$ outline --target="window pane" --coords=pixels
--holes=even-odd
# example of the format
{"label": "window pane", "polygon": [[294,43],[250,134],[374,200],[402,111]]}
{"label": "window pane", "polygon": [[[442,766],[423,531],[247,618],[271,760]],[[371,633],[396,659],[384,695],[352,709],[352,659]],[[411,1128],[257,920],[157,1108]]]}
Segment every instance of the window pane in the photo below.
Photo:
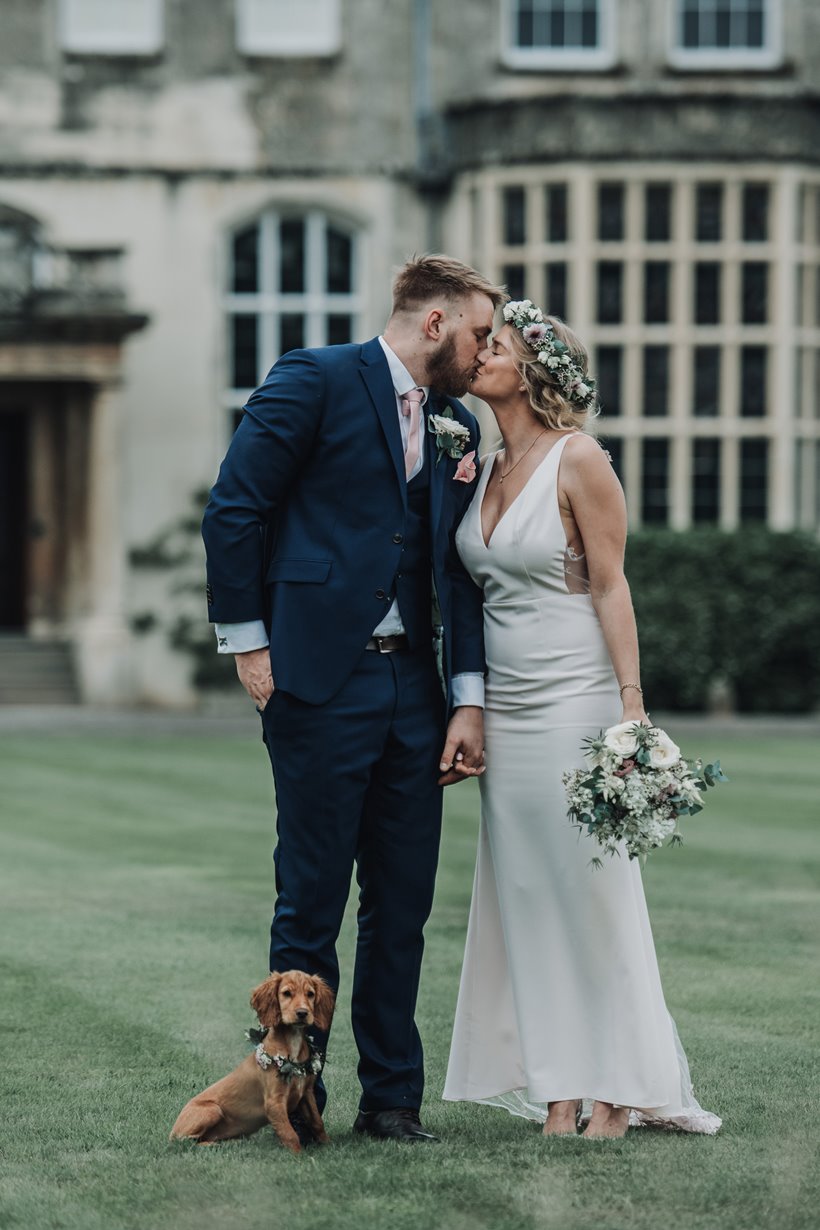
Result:
{"label": "window pane", "polygon": [[304,289],[305,239],[305,227],[303,219],[286,219],[280,223],[280,292],[285,293],[302,293]]}
{"label": "window pane", "polygon": [[694,524],[714,524],[718,521],[720,505],[720,441],[715,439],[697,439],[693,439],[692,471],[692,519]]}
{"label": "window pane", "polygon": [[668,262],[647,262],[644,268],[644,323],[666,323],[669,319],[669,300],[670,266]]}
{"label": "window pane", "polygon": [[64,50],[84,54],[145,55],[160,52],[163,40],[163,0],[60,0],[60,22],[61,44]]}
{"label": "window pane", "polygon": [[525,297],[525,267],[520,264],[509,264],[502,267],[502,281],[506,285],[508,292],[513,300],[519,300]]}
{"label": "window pane", "polygon": [[760,346],[743,346],[741,350],[741,371],[740,375],[741,397],[740,413],[742,417],[764,417],[767,409],[767,348]]}
{"label": "window pane", "polygon": [[547,313],[566,320],[568,314],[567,293],[567,266],[565,262],[551,262],[546,267]]}
{"label": "window pane", "polygon": [[764,9],[763,0],[677,0],[680,17],[680,36],[683,47],[694,49],[728,49],[759,48],[764,47]]}
{"label": "window pane", "polygon": [[765,522],[767,518],[768,504],[768,440],[741,440],[740,463],[740,517],[742,522]]}
{"label": "window pane", "polygon": [[718,346],[697,346],[694,351],[693,406],[692,411],[696,417],[716,417],[719,411],[721,352]]}
{"label": "window pane", "polygon": [[327,319],[327,344],[332,345],[349,343],[352,339],[352,319],[350,315],[344,314],[330,314]]}
{"label": "window pane", "polygon": [[616,474],[623,487],[624,482],[623,459],[623,440],[619,437],[610,436],[602,439],[601,442],[605,450],[608,454]]}
{"label": "window pane", "polygon": [[351,236],[329,225],[326,232],[326,288],[329,293],[347,294],[352,292],[352,241]]}
{"label": "window pane", "polygon": [[765,242],[768,237],[769,186],[764,184],[745,184],[743,189],[742,208],[742,238],[748,242]]}
{"label": "window pane", "polygon": [[292,0],[235,0],[237,48],[246,55],[283,56],[329,56],[339,49],[341,38],[340,0],[311,0],[311,4],[297,3]]}
{"label": "window pane", "polygon": [[622,316],[622,262],[598,262],[597,271],[597,302],[598,308],[597,317],[599,323],[620,323]]}
{"label": "window pane", "polygon": [[253,314],[237,314],[231,317],[232,337],[232,387],[237,388],[253,388],[257,385],[258,374],[257,316]]}
{"label": "window pane", "polygon": [[622,348],[618,346],[604,346],[597,349],[597,384],[602,414],[616,416],[622,414]]}
{"label": "window pane", "polygon": [[648,242],[664,242],[669,240],[671,236],[671,186],[667,184],[650,184],[646,186],[645,197],[645,237]]}
{"label": "window pane", "polygon": [[742,265],[742,309],[741,316],[743,324],[755,324],[766,323],[768,316],[767,306],[768,292],[768,264],[760,262],[749,262]]}
{"label": "window pane", "polygon": [[645,439],[642,446],[642,519],[645,524],[666,524],[668,517],[668,470],[669,450],[668,439]]}
{"label": "window pane", "polygon": [[605,241],[622,240],[624,232],[624,192],[623,185],[619,183],[601,183],[598,189],[598,238]]}
{"label": "window pane", "polygon": [[669,376],[669,348],[665,346],[646,346],[643,352],[643,414],[648,417],[665,416],[668,412]]}
{"label": "window pane", "polygon": [[720,306],[720,282],[721,266],[716,262],[697,262],[695,266],[695,295],[694,316],[696,324],[715,324],[719,322]]}
{"label": "window pane", "polygon": [[562,184],[548,186],[546,193],[547,237],[550,242],[565,242],[568,237],[567,212],[567,203],[568,193],[567,186]]}
{"label": "window pane", "polygon": [[526,233],[525,202],[525,193],[523,187],[508,187],[503,190],[503,235],[504,243],[510,245],[519,245],[525,243]]}
{"label": "window pane", "polygon": [[586,48],[595,48],[598,44],[598,22],[597,5],[587,1],[581,15],[581,45]]}
{"label": "window pane", "polygon": [[304,318],[302,314],[288,314],[281,315],[280,322],[280,343],[279,350],[280,354],[284,354],[294,349],[298,349],[304,347]]}
{"label": "window pane", "polygon": [[698,184],[696,195],[696,237],[699,242],[711,242],[720,241],[722,234],[722,213],[723,191],[722,184]]}
{"label": "window pane", "polygon": [[236,293],[257,293],[259,289],[258,273],[259,226],[255,224],[234,234],[232,249],[232,290]]}

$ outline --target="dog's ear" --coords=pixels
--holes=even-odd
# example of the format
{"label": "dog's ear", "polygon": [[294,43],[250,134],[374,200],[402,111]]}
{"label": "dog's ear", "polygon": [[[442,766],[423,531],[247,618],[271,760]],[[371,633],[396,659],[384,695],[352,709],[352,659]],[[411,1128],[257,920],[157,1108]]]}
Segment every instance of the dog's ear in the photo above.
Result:
{"label": "dog's ear", "polygon": [[250,1005],[256,1013],[262,1025],[274,1029],[278,1028],[281,1023],[281,1014],[278,995],[282,974],[275,972],[253,990],[250,1000]]}
{"label": "dog's ear", "polygon": [[313,975],[312,980],[315,992],[315,998],[313,1010],[315,1023],[318,1028],[324,1031],[329,1031],[332,1019],[335,1000],[334,992],[327,983],[318,975]]}

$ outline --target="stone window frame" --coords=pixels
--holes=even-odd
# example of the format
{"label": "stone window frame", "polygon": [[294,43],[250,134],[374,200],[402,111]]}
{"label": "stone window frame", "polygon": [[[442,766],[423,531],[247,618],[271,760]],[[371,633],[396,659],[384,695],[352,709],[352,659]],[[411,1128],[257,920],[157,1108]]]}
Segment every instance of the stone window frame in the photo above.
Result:
{"label": "stone window frame", "polygon": [[311,4],[298,4],[290,0],[235,0],[235,30],[236,46],[240,54],[250,57],[285,58],[332,57],[342,49],[341,0],[312,0]]}
{"label": "stone window frame", "polygon": [[[589,348],[593,376],[598,347],[620,348],[620,414],[602,415],[595,428],[602,438],[616,440],[632,526],[641,525],[641,440],[660,436],[670,440],[669,525],[676,529],[687,529],[693,522],[693,452],[695,439],[720,439],[720,528],[731,530],[740,525],[740,441],[764,437],[769,445],[768,524],[775,529],[820,529],[820,507],[813,494],[820,488],[820,172],[790,164],[744,164],[608,163],[605,168],[573,163],[511,167],[471,172],[460,177],[452,207],[451,249],[498,281],[512,265],[521,272],[524,294],[550,310],[544,298],[549,263],[566,262],[569,322]],[[669,403],[665,417],[642,415],[644,347],[670,346]],[[696,347],[719,346],[720,414],[699,416],[693,403]],[[670,320],[659,324],[643,322],[642,291],[645,263],[658,260],[671,262]],[[767,359],[765,415],[743,415],[740,403],[743,347],[766,346]],[[717,324],[695,324],[693,308],[695,262],[717,261],[721,270],[721,307]],[[765,323],[743,324],[741,297],[743,264],[763,261],[769,265],[769,311]],[[623,262],[624,314],[618,323],[597,322],[596,280],[600,261]],[[621,179],[625,187],[625,231],[620,240],[602,240],[597,236],[599,183]],[[696,239],[696,191],[699,183],[718,180],[724,188],[723,227],[718,241]],[[745,186],[766,184],[769,190],[768,237],[764,240],[743,238],[743,207]],[[670,185],[671,230],[668,240],[647,240],[646,191],[660,184]],[[548,240],[544,205],[550,188],[565,187],[570,228],[562,242]],[[514,244],[504,243],[503,190],[517,187],[525,190],[523,233]]]}
{"label": "stone window frame", "polygon": [[675,69],[696,71],[771,70],[780,66],[783,59],[782,32],[783,26],[782,0],[764,0],[764,46],[758,49],[743,46],[726,48],[710,47],[687,48],[682,45],[681,32],[681,21],[683,0],[668,0],[668,63]]}
{"label": "stone window frame", "polygon": [[[234,416],[283,352],[278,345],[280,320],[284,316],[301,313],[305,320],[303,346],[307,348],[326,345],[328,318],[333,315],[350,315],[350,340],[355,340],[361,329],[366,307],[364,287],[364,230],[360,221],[317,205],[282,201],[237,220],[226,231],[223,257],[224,281],[223,307],[226,323],[223,392],[222,403]],[[280,222],[300,218],[305,222],[304,289],[299,293],[282,292],[278,287],[281,268],[279,242]],[[254,315],[257,319],[257,366],[255,383],[242,386],[233,384],[233,319],[239,315]],[[233,243],[236,236],[255,223],[259,228],[258,268],[260,281],[257,291],[233,291]],[[327,292],[326,236],[329,226],[345,232],[351,241],[351,292]]]}
{"label": "stone window frame", "polygon": [[501,62],[508,68],[518,70],[567,70],[601,71],[613,68],[617,61],[617,12],[619,0],[597,0],[598,6],[599,40],[595,48],[570,47],[564,48],[535,47],[525,48],[518,46],[513,37],[515,19],[519,0],[502,0],[500,7]]}
{"label": "stone window frame", "polygon": [[[152,56],[162,51],[165,40],[165,0],[59,0],[58,17],[58,30],[60,45],[63,52],[80,55],[136,56]],[[128,10],[139,20],[129,28],[120,18]]]}

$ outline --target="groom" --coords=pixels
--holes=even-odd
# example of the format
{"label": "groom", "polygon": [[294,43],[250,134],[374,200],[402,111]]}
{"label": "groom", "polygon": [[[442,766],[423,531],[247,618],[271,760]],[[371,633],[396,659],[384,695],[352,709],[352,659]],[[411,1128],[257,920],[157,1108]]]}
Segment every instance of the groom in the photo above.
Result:
{"label": "groom", "polygon": [[[441,827],[442,786],[483,771],[483,657],[481,596],[454,554],[453,535],[472,495],[470,454],[478,448],[478,424],[460,403],[491,330],[494,310],[507,297],[472,268],[440,255],[409,260],[394,280],[392,313],[382,336],[364,343],[288,352],[249,400],[206,508],[203,529],[208,558],[208,601],[221,652],[235,652],[238,676],[259,710],[273,769],[277,801],[276,904],[271,930],[270,969],[318,972],[336,991],[340,977],[335,949],[355,861],[360,892],[352,1010],[362,1092],[355,1131],[410,1142],[433,1140],[418,1120],[423,1090],[423,1050],[414,1020],[425,923],[431,909]],[[445,701],[433,651],[433,600],[441,613]]]}

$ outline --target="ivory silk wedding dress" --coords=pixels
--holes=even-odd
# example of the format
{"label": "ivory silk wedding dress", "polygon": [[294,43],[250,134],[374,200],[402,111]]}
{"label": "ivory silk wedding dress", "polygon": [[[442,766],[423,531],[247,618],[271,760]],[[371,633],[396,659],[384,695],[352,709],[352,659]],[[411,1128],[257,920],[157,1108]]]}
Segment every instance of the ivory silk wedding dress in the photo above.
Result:
{"label": "ivory silk wedding dress", "polygon": [[482,819],[467,940],[444,1098],[500,1105],[515,1114],[544,1121],[547,1102],[583,1097],[586,1110],[594,1099],[634,1108],[631,1122],[657,1122],[695,1132],[714,1134],[722,1120],[700,1108],[693,1094],[686,1058],[664,1001],[638,862],[605,856],[602,870],[592,869],[593,842],[568,822],[562,772],[582,765],[581,740],[621,720],[618,686],[589,590],[585,566],[567,547],[557,497],[557,477],[566,436],[550,449],[485,544],[481,522],[482,501],[495,456],[486,459],[475,495],[455,538],[462,561],[483,592],[488,673],[485,717],[487,773],[481,777]]}

